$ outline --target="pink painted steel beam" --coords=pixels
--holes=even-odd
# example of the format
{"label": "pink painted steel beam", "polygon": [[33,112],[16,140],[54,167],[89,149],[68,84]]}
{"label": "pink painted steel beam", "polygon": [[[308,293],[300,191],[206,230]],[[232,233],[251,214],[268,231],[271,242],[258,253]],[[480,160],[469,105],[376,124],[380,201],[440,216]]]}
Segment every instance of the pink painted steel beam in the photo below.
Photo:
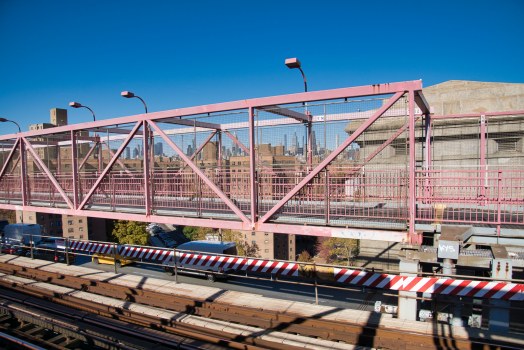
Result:
{"label": "pink painted steel beam", "polygon": [[445,115],[435,116],[430,117],[433,119],[445,119],[460,118],[464,118],[481,117],[482,115],[489,116],[511,115],[524,115],[524,110],[523,110],[518,111],[496,112],[486,112],[470,114]]}
{"label": "pink painted steel beam", "polygon": [[71,209],[75,209],[75,208],[65,192],[56,180],[34,149],[28,140],[24,137],[22,137],[23,142],[29,151],[39,167],[41,171],[43,171],[51,182],[55,187],[60,194]]}
{"label": "pink painted steel beam", "polygon": [[77,155],[77,148],[76,131],[71,131],[71,153],[72,159],[71,157],[72,165],[73,197],[73,209],[76,209],[78,206],[78,196],[79,192],[78,185],[79,184],[78,179]]}
{"label": "pink painted steel beam", "polygon": [[[236,138],[229,132],[228,131],[224,131],[225,134],[236,144],[243,149],[246,153],[250,154],[250,152],[248,148],[246,147]],[[262,166],[265,170],[269,172],[273,175],[275,176],[277,175],[273,170],[266,166],[255,156],[255,159],[258,164]]]}
{"label": "pink painted steel beam", "polygon": [[430,114],[430,107],[422,92],[423,91],[416,91],[415,94],[415,101],[417,105],[418,105],[422,112],[422,114]]}
{"label": "pink painted steel beam", "polygon": [[87,161],[93,152],[96,148],[96,147],[99,143],[98,142],[94,144],[93,145],[88,152],[81,163],[78,167],[78,171],[80,171]]}
{"label": "pink painted steel beam", "polygon": [[[344,177],[347,178],[357,172],[363,167],[377,155],[386,147],[405,131],[408,126],[408,124],[407,124],[402,127],[379,147],[369,156],[365,159],[363,163],[359,165],[353,170]],[[414,120],[416,121],[420,118],[418,117]]]}
{"label": "pink painted steel beam", "polygon": [[249,220],[241,210],[219,189],[213,182],[209,180],[195,164],[187,157],[183,151],[179,149],[173,141],[157,126],[155,122],[148,120],[149,125],[164,139],[169,146],[173,148],[178,155],[184,160],[199,177],[210,187],[212,191],[216,193],[233,212],[238,215],[241,220],[247,223]]}
{"label": "pink painted steel beam", "polygon": [[171,124],[183,125],[188,126],[205,128],[210,129],[221,130],[221,126],[218,124],[209,123],[185,119],[168,119],[170,120],[158,121],[159,122],[165,122]]}
{"label": "pink painted steel beam", "polygon": [[150,155],[149,150],[150,152],[149,146],[153,147],[154,146],[149,144],[149,138],[148,136],[150,133],[148,125],[144,120],[142,129],[144,134],[143,139],[143,166],[144,186],[145,206],[145,210],[146,216],[151,215],[151,208],[152,210],[151,201],[151,193],[150,172],[149,174],[150,168],[149,159]]}
{"label": "pink painted steel beam", "polygon": [[392,97],[364,123],[347,139],[335,150],[319,165],[296,186],[263,217],[259,221],[259,223],[264,223],[270,218],[310,181],[343,151],[347,147],[355,140],[370,126],[379,118],[399,99],[404,95],[404,91],[398,92]]}
{"label": "pink painted steel beam", "polygon": [[[96,131],[102,133],[121,134],[123,134],[128,135],[131,131],[131,129],[115,128],[95,128],[93,129],[89,129],[89,131]],[[138,131],[136,134],[137,136],[141,136],[143,135],[142,131]]]}
{"label": "pink painted steel beam", "polygon": [[312,116],[297,112],[296,111],[285,108],[280,108],[282,107],[274,105],[272,106],[265,106],[258,109],[274,114],[289,117],[302,122],[311,122],[312,118]]}
{"label": "pink painted steel beam", "polygon": [[[211,133],[206,139],[191,156],[189,159],[192,161],[205,146],[212,138],[212,137],[216,135],[217,131],[215,131]],[[177,173],[177,175],[183,172],[183,166]],[[185,163],[184,163],[184,164],[188,165]]]}
{"label": "pink painted steel beam", "polygon": [[25,141],[24,143],[22,139],[19,143],[20,151],[20,169],[21,183],[22,197],[22,201],[23,205],[27,205],[28,204],[27,199],[27,178],[26,167],[27,161],[25,149]]}
{"label": "pink painted steel beam", "polygon": [[415,94],[413,90],[410,90],[408,94],[409,112],[409,231],[411,243],[423,243],[418,241],[418,237],[415,237],[415,211],[416,207],[415,192],[415,167],[416,163],[415,154],[415,127],[414,106]]}
{"label": "pink painted steel beam", "polygon": [[6,159],[4,164],[0,172],[0,181],[4,175],[4,174],[7,169],[8,165],[12,158],[14,154],[15,153],[20,141],[20,139],[16,139],[16,140],[7,158]]}
{"label": "pink painted steel beam", "polygon": [[[135,176],[118,157],[116,161],[124,170],[125,172],[133,177],[135,177]],[[108,154],[113,158],[115,157],[115,154],[105,142],[101,142],[101,145],[108,150]]]}
{"label": "pink painted steel beam", "polygon": [[250,188],[251,210],[251,219],[252,227],[254,230],[255,224],[257,221],[257,210],[258,212],[256,185],[257,181],[255,167],[255,140],[254,117],[254,108],[250,106],[249,111],[249,143],[250,147],[249,154],[250,176]]}
{"label": "pink painted steel beam", "polygon": [[135,135],[138,130],[142,124],[142,122],[137,122],[132,131],[127,137],[122,144],[117,152],[108,163],[95,183],[82,202],[78,208],[81,211],[85,206],[96,190],[97,190],[104,178],[111,169],[114,164],[118,159],[131,140]]}
{"label": "pink painted steel beam", "polygon": [[[34,137],[49,134],[51,129],[53,133],[67,132],[74,130],[82,130],[133,123],[146,120],[155,120],[211,113],[245,109],[251,107],[258,108],[266,106],[292,104],[297,103],[338,99],[349,97],[355,97],[385,95],[412,90],[417,91],[422,89],[422,81],[413,81],[363,86],[311,92],[252,99],[208,105],[170,110],[111,119],[78,124],[61,126],[50,129],[36,130],[24,132],[21,135],[25,137]],[[0,141],[18,138],[18,134],[0,136]]]}

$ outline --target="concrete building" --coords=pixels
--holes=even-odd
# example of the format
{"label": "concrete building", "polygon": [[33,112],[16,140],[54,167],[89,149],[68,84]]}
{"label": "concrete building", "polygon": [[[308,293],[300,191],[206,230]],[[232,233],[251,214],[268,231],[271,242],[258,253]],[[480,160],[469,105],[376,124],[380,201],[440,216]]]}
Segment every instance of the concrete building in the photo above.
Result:
{"label": "concrete building", "polygon": [[295,235],[291,235],[267,232],[243,231],[243,241],[250,247],[257,257],[264,259],[290,260],[295,262],[297,253],[296,248]]}

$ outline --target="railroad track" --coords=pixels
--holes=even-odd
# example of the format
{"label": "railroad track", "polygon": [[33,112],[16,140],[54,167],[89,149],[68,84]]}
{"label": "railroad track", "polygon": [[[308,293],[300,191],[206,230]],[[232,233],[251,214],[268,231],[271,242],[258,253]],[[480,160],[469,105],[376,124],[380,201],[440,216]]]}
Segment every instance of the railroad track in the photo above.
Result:
{"label": "railroad track", "polygon": [[[0,271],[4,273],[72,289],[122,300],[128,303],[135,303],[225,322],[231,322],[250,327],[258,327],[269,332],[284,332],[290,335],[300,335],[315,339],[319,338],[328,341],[337,342],[340,346],[348,344],[385,349],[415,349],[419,348],[432,349],[452,348],[457,349],[516,349],[523,348],[506,341],[498,341],[482,339],[460,339],[450,334],[449,336],[420,334],[408,330],[380,328],[378,323],[374,324],[372,319],[367,326],[350,324],[322,319],[296,317],[275,312],[263,311],[251,308],[235,306],[214,301],[205,301],[155,292],[138,288],[126,287],[81,277],[76,277],[3,263],[0,263]],[[22,291],[43,299],[86,310],[126,322],[144,325],[144,316],[134,315],[131,311],[120,308],[110,308],[81,300],[74,296],[53,291],[43,292],[30,283],[24,284],[2,278],[0,284],[6,288]],[[251,336],[232,337],[231,335],[213,333],[228,341],[239,340],[250,345],[278,349],[282,348],[291,349],[292,345],[276,344]],[[154,321],[155,327],[163,328],[165,324],[176,329],[179,324],[167,322],[163,319],[145,317],[145,323]],[[196,331],[200,330],[194,327],[189,330]]]}

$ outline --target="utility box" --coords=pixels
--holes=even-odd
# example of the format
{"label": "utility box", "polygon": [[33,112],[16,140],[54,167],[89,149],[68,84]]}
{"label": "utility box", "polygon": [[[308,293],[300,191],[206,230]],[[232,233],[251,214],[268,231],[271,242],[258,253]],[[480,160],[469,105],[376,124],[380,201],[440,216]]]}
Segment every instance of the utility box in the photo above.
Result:
{"label": "utility box", "polygon": [[444,259],[458,259],[460,250],[460,243],[468,239],[471,235],[471,226],[447,226],[442,226],[442,232],[439,238],[438,243],[437,257]]}

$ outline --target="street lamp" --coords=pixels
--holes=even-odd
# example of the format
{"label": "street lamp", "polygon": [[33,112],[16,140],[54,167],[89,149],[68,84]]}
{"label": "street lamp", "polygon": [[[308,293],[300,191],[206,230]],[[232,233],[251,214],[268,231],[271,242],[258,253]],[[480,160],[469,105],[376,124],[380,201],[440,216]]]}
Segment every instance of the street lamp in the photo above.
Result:
{"label": "street lamp", "polygon": [[122,93],[121,91],[121,96],[122,96],[126,98],[133,98],[135,97],[141,100],[144,105],[146,113],[146,114],[148,113],[146,104],[143,99],[138,96],[134,95],[132,92],[128,91],[123,91]]}
{"label": "street lamp", "polygon": [[304,80],[305,88],[305,92],[307,92],[307,84],[306,79],[304,73],[301,68],[301,64],[299,60],[296,58],[290,58],[285,60],[285,65],[289,68],[291,69],[298,68],[302,74]]}
{"label": "street lamp", "polygon": [[93,116],[93,120],[96,121],[94,112],[88,107],[86,106],[84,106],[77,102],[71,102],[70,101],[69,106],[75,108],[79,108],[81,107],[86,108],[90,110]]}
{"label": "street lamp", "polygon": [[15,122],[11,120],[8,120],[4,118],[0,118],[0,122],[11,122],[17,125],[18,129],[19,129],[19,133],[21,133],[21,130],[19,125]]}

